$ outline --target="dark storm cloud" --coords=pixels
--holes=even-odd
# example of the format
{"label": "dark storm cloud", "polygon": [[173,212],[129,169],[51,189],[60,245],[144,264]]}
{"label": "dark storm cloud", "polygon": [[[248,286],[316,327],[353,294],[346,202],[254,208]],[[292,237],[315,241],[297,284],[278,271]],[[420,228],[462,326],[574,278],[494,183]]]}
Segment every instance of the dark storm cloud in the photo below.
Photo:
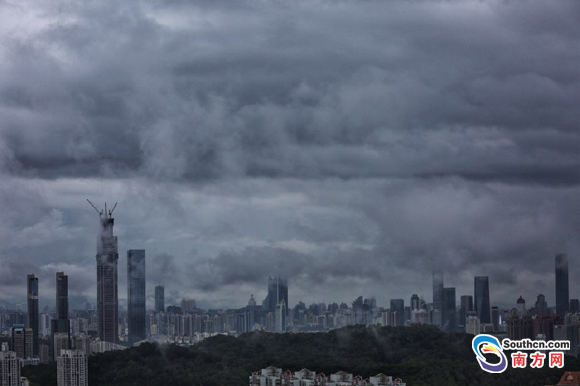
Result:
{"label": "dark storm cloud", "polygon": [[[134,5],[111,2],[0,3],[0,237],[0,258],[8,262],[0,277],[21,277],[34,268],[52,282],[55,268],[76,272],[85,281],[68,280],[81,298],[93,294],[96,221],[83,199],[120,201],[116,226],[122,259],[125,248],[147,249],[147,283],[164,285],[173,302],[181,296],[212,296],[236,304],[252,290],[265,287],[266,277],[278,273],[288,277],[297,297],[327,291],[347,298],[355,290],[384,299],[406,296],[428,281],[432,268],[445,268],[447,282],[468,291],[474,275],[489,275],[497,293],[511,294],[514,286],[533,294],[538,284],[554,287],[542,274],[553,269],[552,255],[564,249],[572,256],[580,250],[574,235],[579,233],[580,123],[580,35],[578,2],[368,1],[151,1]],[[15,260],[13,256],[29,256],[31,267]],[[6,281],[15,297],[22,292]]]}
{"label": "dark storm cloud", "polygon": [[[570,148],[580,145],[579,135],[570,133],[579,122],[580,78],[577,70],[579,33],[575,20],[579,5],[564,1],[557,7],[536,2],[467,2],[367,3],[281,2],[273,4],[246,1],[229,10],[207,2],[158,2],[130,7],[107,4],[74,4],[57,14],[51,6],[45,9],[49,23],[27,36],[3,37],[9,59],[3,67],[1,102],[5,121],[2,137],[22,170],[47,177],[70,176],[122,177],[136,173],[164,179],[194,180],[232,176],[322,178],[413,177],[456,175],[475,180],[577,184],[578,153],[561,153],[557,142],[566,142]],[[530,144],[539,134],[550,138],[547,142]]]}

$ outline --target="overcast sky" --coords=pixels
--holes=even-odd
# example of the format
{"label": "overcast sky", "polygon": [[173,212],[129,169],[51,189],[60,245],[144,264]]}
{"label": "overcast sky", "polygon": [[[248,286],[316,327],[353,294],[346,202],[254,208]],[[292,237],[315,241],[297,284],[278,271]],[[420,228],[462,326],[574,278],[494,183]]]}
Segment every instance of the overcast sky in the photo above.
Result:
{"label": "overcast sky", "polygon": [[432,269],[443,269],[446,286],[456,286],[457,296],[473,293],[473,276],[490,276],[491,304],[511,308],[521,294],[530,307],[541,292],[552,307],[555,303],[554,256],[562,251],[570,257],[570,298],[580,297],[580,226],[580,1],[444,1],[236,0],[208,1],[153,0],[140,2],[0,0],[0,307],[25,302],[27,273],[40,276],[41,304],[54,305],[55,271],[68,273],[72,307],[96,299],[96,244],[98,217],[85,198],[99,205],[119,203],[114,215],[119,244],[119,298],[126,299],[126,250],[146,249],[148,306],[156,285],[165,285],[168,305],[184,297],[195,298],[202,307],[242,307],[253,293],[259,302],[266,296],[268,274],[288,277],[290,306],[300,301],[351,302],[358,296],[375,296],[379,305],[387,306],[390,298],[409,298],[414,292],[432,302]]}

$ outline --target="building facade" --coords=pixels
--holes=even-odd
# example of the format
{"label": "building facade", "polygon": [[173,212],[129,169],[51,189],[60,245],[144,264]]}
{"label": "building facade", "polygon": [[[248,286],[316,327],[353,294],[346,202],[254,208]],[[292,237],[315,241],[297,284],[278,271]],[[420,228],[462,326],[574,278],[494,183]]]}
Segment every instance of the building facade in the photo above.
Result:
{"label": "building facade", "polygon": [[117,237],[113,235],[114,219],[110,210],[108,214],[105,208],[104,218],[102,213],[100,220],[101,230],[97,244],[97,315],[98,319],[97,324],[98,334],[101,341],[115,343],[118,338],[118,244]]}
{"label": "building facade", "polygon": [[24,325],[14,325],[11,329],[11,345],[12,349],[16,354],[18,358],[25,359],[34,357],[33,352],[33,330],[29,328],[25,328]]}
{"label": "building facade", "polygon": [[85,353],[79,350],[62,350],[60,355],[57,359],[57,372],[58,386],[84,386],[88,385],[87,357],[86,357]]}
{"label": "building facade", "polygon": [[479,276],[474,278],[474,295],[475,303],[474,301],[475,310],[481,324],[491,324],[490,306],[489,285],[489,276]]}
{"label": "building facade", "polygon": [[432,324],[438,326],[442,326],[442,301],[443,303],[444,282],[443,273],[439,271],[435,271],[432,276],[433,276],[433,316]]}
{"label": "building facade", "polygon": [[164,303],[165,305],[164,298],[164,287],[162,286],[156,286],[155,289],[155,311],[158,312],[165,312],[165,308]]}
{"label": "building facade", "polygon": [[128,250],[127,255],[128,311],[129,343],[131,344],[146,338],[146,293],[145,270],[145,250]]}
{"label": "building facade", "polygon": [[17,356],[15,352],[11,351],[2,351],[0,354],[0,385],[5,386],[21,386],[21,360]]}
{"label": "building facade", "polygon": [[38,356],[39,350],[39,306],[38,302],[39,290],[38,279],[32,274],[27,276],[27,318],[26,327],[32,329],[33,339],[33,351],[29,357]]}
{"label": "building facade", "polygon": [[56,272],[56,318],[52,320],[52,334],[59,333],[63,333],[70,334],[70,322],[69,318],[68,295],[68,276],[61,272]]}

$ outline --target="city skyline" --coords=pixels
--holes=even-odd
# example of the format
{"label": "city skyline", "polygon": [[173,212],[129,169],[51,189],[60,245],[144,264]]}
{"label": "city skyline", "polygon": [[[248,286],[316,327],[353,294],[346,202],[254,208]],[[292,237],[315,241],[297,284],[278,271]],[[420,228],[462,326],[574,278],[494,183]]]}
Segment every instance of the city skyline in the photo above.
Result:
{"label": "city skyline", "polygon": [[[549,305],[555,304],[554,255],[567,254],[570,278],[580,276],[580,168],[578,123],[580,92],[578,2],[502,1],[364,2],[286,1],[272,3],[256,1],[194,2],[156,1],[130,5],[109,1],[71,4],[59,1],[0,5],[0,308],[27,302],[22,286],[28,273],[39,278],[40,307],[55,302],[55,272],[67,273],[70,307],[96,302],[95,237],[101,227],[85,198],[97,205],[119,202],[115,215],[115,234],[118,238],[118,301],[127,309],[126,251],[135,248],[147,250],[147,309],[154,305],[154,286],[164,285],[167,305],[195,298],[199,307],[225,308],[245,304],[251,293],[260,303],[267,294],[263,282],[269,276],[283,276],[291,289],[290,302],[343,301],[361,293],[383,304],[415,294],[431,300],[433,270],[445,272],[445,287],[455,288],[457,297],[473,293],[473,276],[488,276],[491,304],[506,307],[521,295],[530,303],[543,293]],[[579,299],[580,283],[569,280],[569,297]]]}

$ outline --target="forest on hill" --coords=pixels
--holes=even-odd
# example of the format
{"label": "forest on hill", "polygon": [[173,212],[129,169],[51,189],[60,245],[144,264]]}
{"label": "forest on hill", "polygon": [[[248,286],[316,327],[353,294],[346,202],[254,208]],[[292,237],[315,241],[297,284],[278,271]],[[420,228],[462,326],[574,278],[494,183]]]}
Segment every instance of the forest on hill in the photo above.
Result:
{"label": "forest on hill", "polygon": [[[470,347],[473,335],[444,333],[434,326],[418,326],[407,327],[352,326],[323,333],[276,334],[259,331],[244,334],[239,337],[217,336],[207,339],[198,345],[189,347],[180,347],[175,345],[161,346],[147,343],[127,350],[93,355],[89,359],[89,385],[129,386],[138,385],[163,386],[247,386],[250,373],[269,366],[274,366],[295,371],[304,368],[329,374],[342,370],[366,377],[380,373],[402,378],[409,386],[464,385],[512,385],[516,386],[556,384],[565,370],[580,371],[580,360],[566,356],[564,369],[550,369],[547,365],[540,369],[507,369],[503,374],[488,374],[481,370]],[[32,385],[56,385],[56,364],[24,367],[23,375],[28,377]]]}

